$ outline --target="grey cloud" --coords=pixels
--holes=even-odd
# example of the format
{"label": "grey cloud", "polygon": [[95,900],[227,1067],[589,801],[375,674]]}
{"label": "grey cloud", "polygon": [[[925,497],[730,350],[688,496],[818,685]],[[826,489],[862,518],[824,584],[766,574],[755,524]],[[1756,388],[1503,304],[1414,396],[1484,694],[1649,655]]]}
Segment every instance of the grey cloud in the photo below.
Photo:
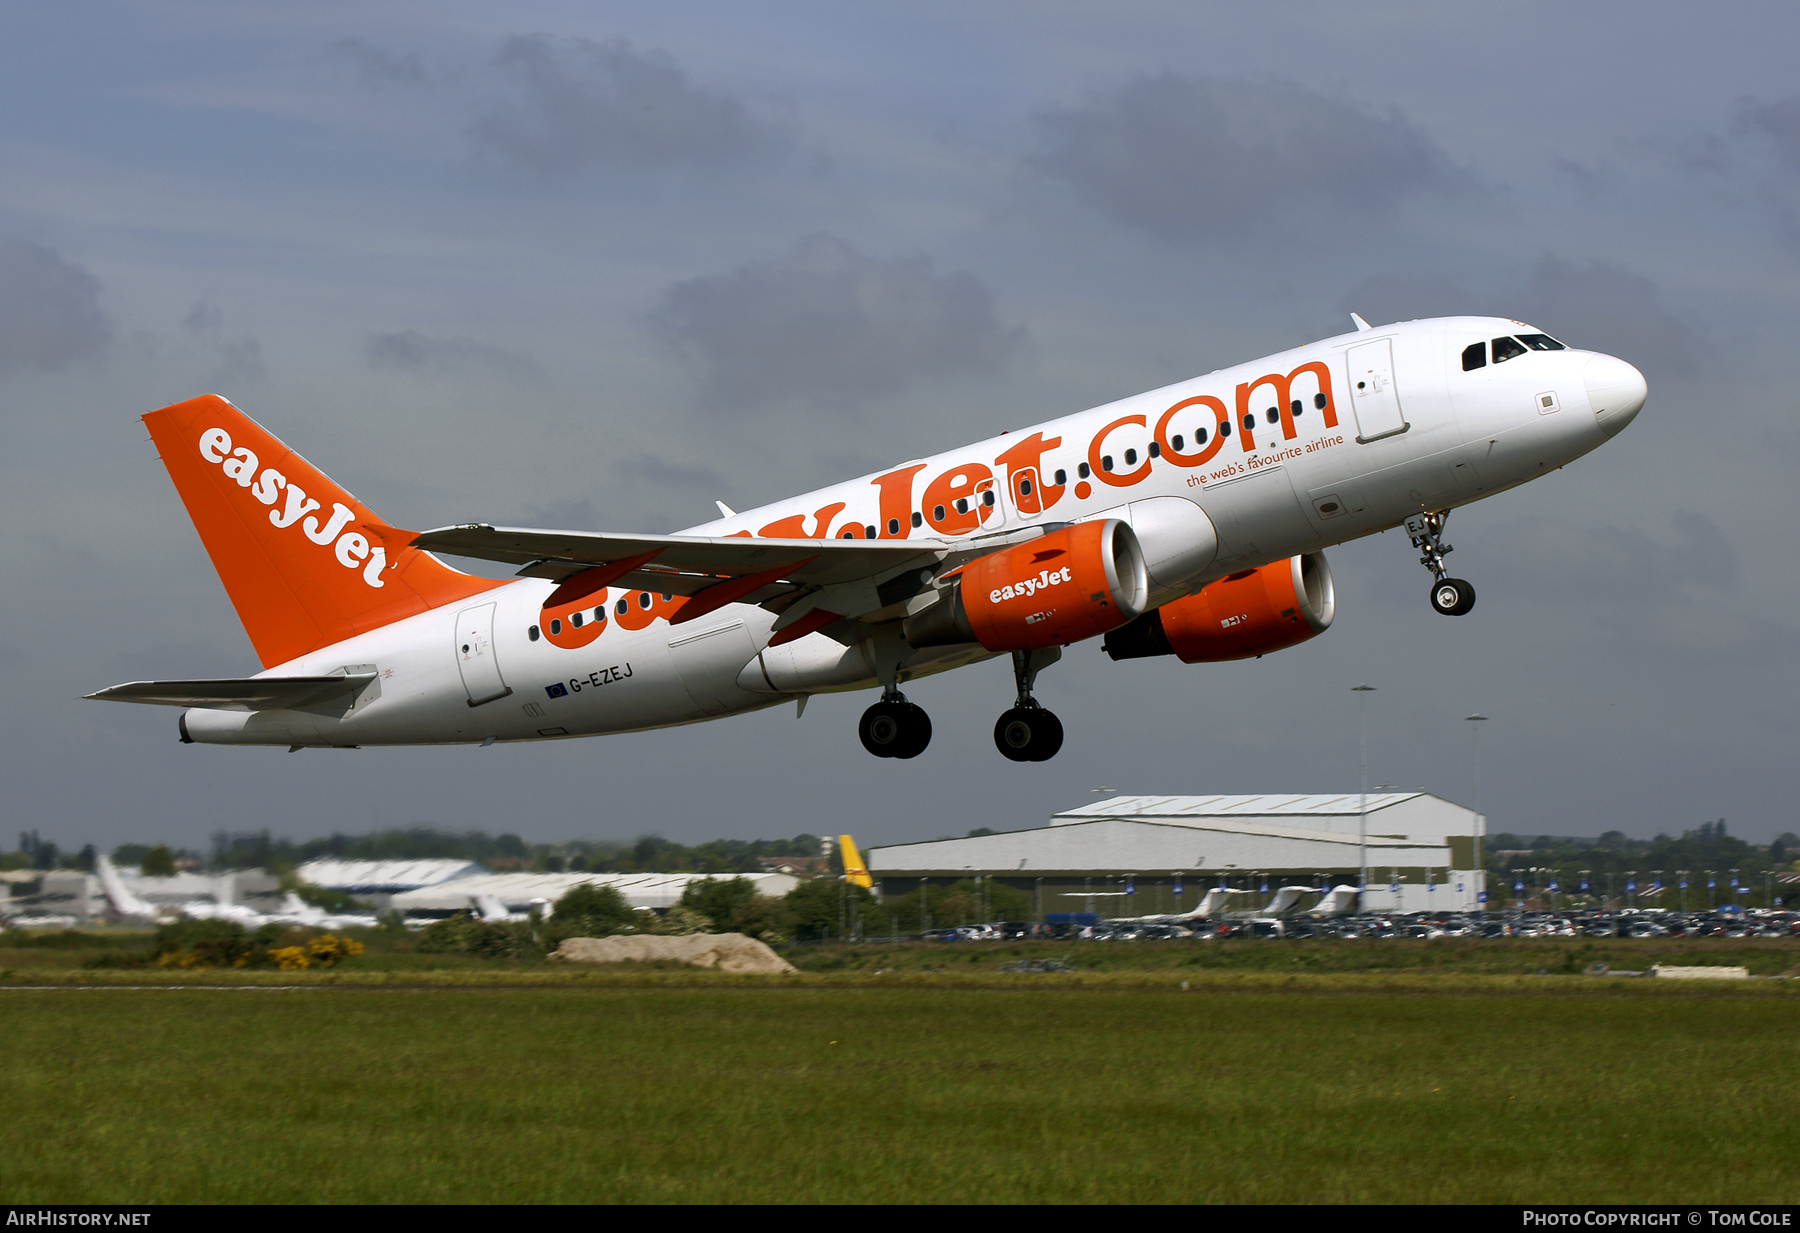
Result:
{"label": "grey cloud", "polygon": [[600,519],[591,501],[587,499],[577,500],[562,499],[525,507],[524,525],[559,530],[600,530]]}
{"label": "grey cloud", "polygon": [[1656,286],[1650,279],[1612,263],[1597,262],[1581,265],[1547,254],[1534,264],[1522,285],[1511,291],[1474,292],[1444,278],[1379,276],[1360,283],[1343,298],[1342,308],[1377,323],[1436,316],[1467,314],[1494,315],[1527,321],[1577,347],[1617,354],[1649,372],[1687,375],[1696,371],[1703,348],[1697,332],[1661,307]]}
{"label": "grey cloud", "polygon": [[791,254],[678,283],[667,290],[651,322],[665,337],[706,366],[704,402],[715,409],[757,407],[788,403],[841,408],[901,392],[922,378],[979,374],[994,371],[1025,346],[1025,331],[1000,323],[989,290],[971,273],[937,273],[929,256],[876,260],[826,234],[804,239]]}
{"label": "grey cloud", "polygon": [[262,381],[266,376],[266,369],[258,342],[252,338],[243,338],[220,343],[218,347],[220,362],[213,375],[213,380],[223,386],[239,382]]}
{"label": "grey cloud", "polygon": [[1747,98],[1741,102],[1733,129],[1736,134],[1751,134],[1767,141],[1780,161],[1791,169],[1800,170],[1800,95],[1770,102]]}
{"label": "grey cloud", "polygon": [[1741,559],[1716,523],[1700,513],[1680,509],[1671,515],[1673,541],[1654,538],[1640,530],[1615,527],[1582,527],[1545,519],[1530,519],[1511,525],[1494,537],[1484,557],[1497,584],[1541,599],[1607,605],[1657,603],[1677,595],[1734,590],[1742,575]]}
{"label": "grey cloud", "polygon": [[414,85],[423,81],[425,73],[418,53],[397,53],[356,38],[343,38],[330,45],[330,50],[353,68],[364,83],[371,86]]}
{"label": "grey cloud", "polygon": [[504,43],[494,62],[516,86],[516,100],[473,123],[467,134],[481,157],[547,175],[615,165],[649,166],[729,162],[780,148],[777,134],[756,121],[740,101],[695,87],[666,51],[638,51],[625,39],[598,43],[577,39],[556,43],[544,36],[515,36]]}
{"label": "grey cloud", "polygon": [[1451,189],[1457,180],[1444,153],[1397,112],[1379,115],[1288,82],[1197,79],[1168,74],[1137,79],[1078,108],[1041,113],[1036,119],[1040,142],[1028,162],[1071,185],[1107,218],[1167,240],[1183,241],[1268,232],[1298,218],[1330,214],[1379,215],[1418,191]]}
{"label": "grey cloud", "polygon": [[640,481],[655,486],[702,490],[713,494],[727,490],[724,479],[712,468],[668,461],[653,453],[645,452],[632,457],[618,460],[615,471],[623,478]]}
{"label": "grey cloud", "polygon": [[486,366],[514,376],[536,371],[530,358],[502,348],[468,339],[431,337],[414,330],[374,334],[365,345],[365,357],[372,367],[417,372],[446,372]]}
{"label": "grey cloud", "polygon": [[1692,374],[1698,367],[1702,346],[1696,331],[1667,312],[1657,301],[1657,286],[1649,279],[1612,263],[1596,262],[1581,266],[1548,254],[1538,261],[1515,308],[1505,314],[1532,322],[1574,346],[1620,355],[1650,372]]}
{"label": "grey cloud", "polygon": [[102,352],[112,336],[111,326],[98,303],[100,284],[91,274],[50,249],[32,242],[0,238],[0,369],[58,370]]}
{"label": "grey cloud", "polygon": [[1361,282],[1344,297],[1341,306],[1344,313],[1356,312],[1372,323],[1383,324],[1394,321],[1485,312],[1471,291],[1444,279],[1379,276]]}
{"label": "grey cloud", "polygon": [[191,333],[206,335],[216,335],[221,331],[223,323],[223,314],[220,307],[203,298],[194,303],[181,323],[182,328]]}

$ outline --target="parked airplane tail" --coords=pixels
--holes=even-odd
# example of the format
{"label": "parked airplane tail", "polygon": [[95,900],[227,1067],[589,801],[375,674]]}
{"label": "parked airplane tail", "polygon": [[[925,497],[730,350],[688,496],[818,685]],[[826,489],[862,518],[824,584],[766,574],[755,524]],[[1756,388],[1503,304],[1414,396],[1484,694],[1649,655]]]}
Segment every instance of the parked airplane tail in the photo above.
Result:
{"label": "parked airplane tail", "polygon": [[868,889],[873,888],[873,882],[853,838],[847,834],[839,835],[839,849],[844,871],[845,882]]}
{"label": "parked airplane tail", "polygon": [[337,484],[221,397],[207,394],[142,416],[163,461],[265,669],[337,641],[502,585],[453,570],[427,553],[407,546],[413,534],[388,526]]}
{"label": "parked airplane tail", "polygon": [[154,907],[131,892],[125,885],[115,866],[105,854],[97,856],[96,864],[104,895],[113,912],[122,919],[155,920],[157,915]]}

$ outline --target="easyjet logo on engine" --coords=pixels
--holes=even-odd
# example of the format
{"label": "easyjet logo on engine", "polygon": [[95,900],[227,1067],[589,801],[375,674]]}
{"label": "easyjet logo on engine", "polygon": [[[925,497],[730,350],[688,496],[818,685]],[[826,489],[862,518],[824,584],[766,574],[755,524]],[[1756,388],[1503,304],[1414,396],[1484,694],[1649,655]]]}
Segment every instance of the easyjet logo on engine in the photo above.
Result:
{"label": "easyjet logo on engine", "polygon": [[1027,578],[990,591],[989,598],[990,604],[1023,596],[1028,597],[1040,590],[1072,580],[1070,568],[1065,566],[1059,570],[1042,570],[1036,578]]}
{"label": "easyjet logo on engine", "polygon": [[313,515],[322,505],[272,467],[258,471],[259,461],[254,451],[244,447],[233,448],[230,434],[217,426],[200,434],[198,451],[207,462],[221,466],[223,473],[265,506],[270,506],[269,521],[277,528],[288,528],[298,522],[302,533],[317,546],[330,546],[337,562],[348,570],[361,570],[362,581],[373,589],[385,586],[380,573],[386,566],[385,548],[371,545],[365,534],[344,529],[356,515],[350,508],[334,500],[331,516],[323,521]]}

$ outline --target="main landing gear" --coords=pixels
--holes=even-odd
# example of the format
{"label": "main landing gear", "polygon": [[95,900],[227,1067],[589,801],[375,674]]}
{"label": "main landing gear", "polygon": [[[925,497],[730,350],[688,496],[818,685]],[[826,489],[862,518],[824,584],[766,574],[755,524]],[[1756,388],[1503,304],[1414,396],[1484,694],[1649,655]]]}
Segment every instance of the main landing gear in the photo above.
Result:
{"label": "main landing gear", "polygon": [[[1054,713],[1042,707],[1031,694],[1037,673],[1060,658],[1060,648],[1013,652],[1017,697],[1015,705],[1000,716],[994,728],[995,744],[1003,756],[1015,762],[1047,761],[1059,751],[1065,738],[1062,724]],[[865,711],[858,725],[858,735],[865,749],[876,757],[910,759],[924,751],[932,738],[932,724],[925,710],[905,698],[895,682],[884,687],[882,699]]]}
{"label": "main landing gear", "polygon": [[1055,714],[1041,706],[1031,694],[1037,672],[1060,658],[1059,647],[1043,650],[1012,652],[1018,697],[1015,706],[1002,714],[996,722],[994,733],[995,744],[1001,754],[1010,760],[1020,762],[1048,760],[1060,750],[1064,739],[1063,725]]}
{"label": "main landing gear", "polygon": [[1473,586],[1465,580],[1447,577],[1443,558],[1454,549],[1441,541],[1441,536],[1449,511],[1422,512],[1408,517],[1403,524],[1414,546],[1422,550],[1420,562],[1435,575],[1429,598],[1433,609],[1443,615],[1458,616],[1466,614],[1473,608],[1476,596]]}
{"label": "main landing gear", "polygon": [[932,726],[928,715],[921,707],[909,702],[896,686],[889,686],[884,690],[882,700],[867,709],[859,722],[858,733],[865,750],[876,756],[910,759],[923,752],[931,740]]}

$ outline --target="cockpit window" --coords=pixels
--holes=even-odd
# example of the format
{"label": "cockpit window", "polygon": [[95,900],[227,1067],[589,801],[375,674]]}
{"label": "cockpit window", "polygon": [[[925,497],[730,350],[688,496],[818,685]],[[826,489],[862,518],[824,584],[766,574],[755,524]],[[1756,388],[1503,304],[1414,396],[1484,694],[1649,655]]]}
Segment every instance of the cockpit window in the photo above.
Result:
{"label": "cockpit window", "polygon": [[1533,350],[1545,351],[1564,350],[1565,345],[1545,334],[1538,333],[1519,335],[1517,339]]}
{"label": "cockpit window", "polygon": [[1473,371],[1486,365],[1486,350],[1487,344],[1483,342],[1477,342],[1466,347],[1462,353],[1462,366],[1464,371]]}
{"label": "cockpit window", "polygon": [[1496,364],[1509,360],[1518,356],[1526,354],[1526,348],[1514,339],[1510,337],[1500,337],[1492,340],[1493,360]]}

